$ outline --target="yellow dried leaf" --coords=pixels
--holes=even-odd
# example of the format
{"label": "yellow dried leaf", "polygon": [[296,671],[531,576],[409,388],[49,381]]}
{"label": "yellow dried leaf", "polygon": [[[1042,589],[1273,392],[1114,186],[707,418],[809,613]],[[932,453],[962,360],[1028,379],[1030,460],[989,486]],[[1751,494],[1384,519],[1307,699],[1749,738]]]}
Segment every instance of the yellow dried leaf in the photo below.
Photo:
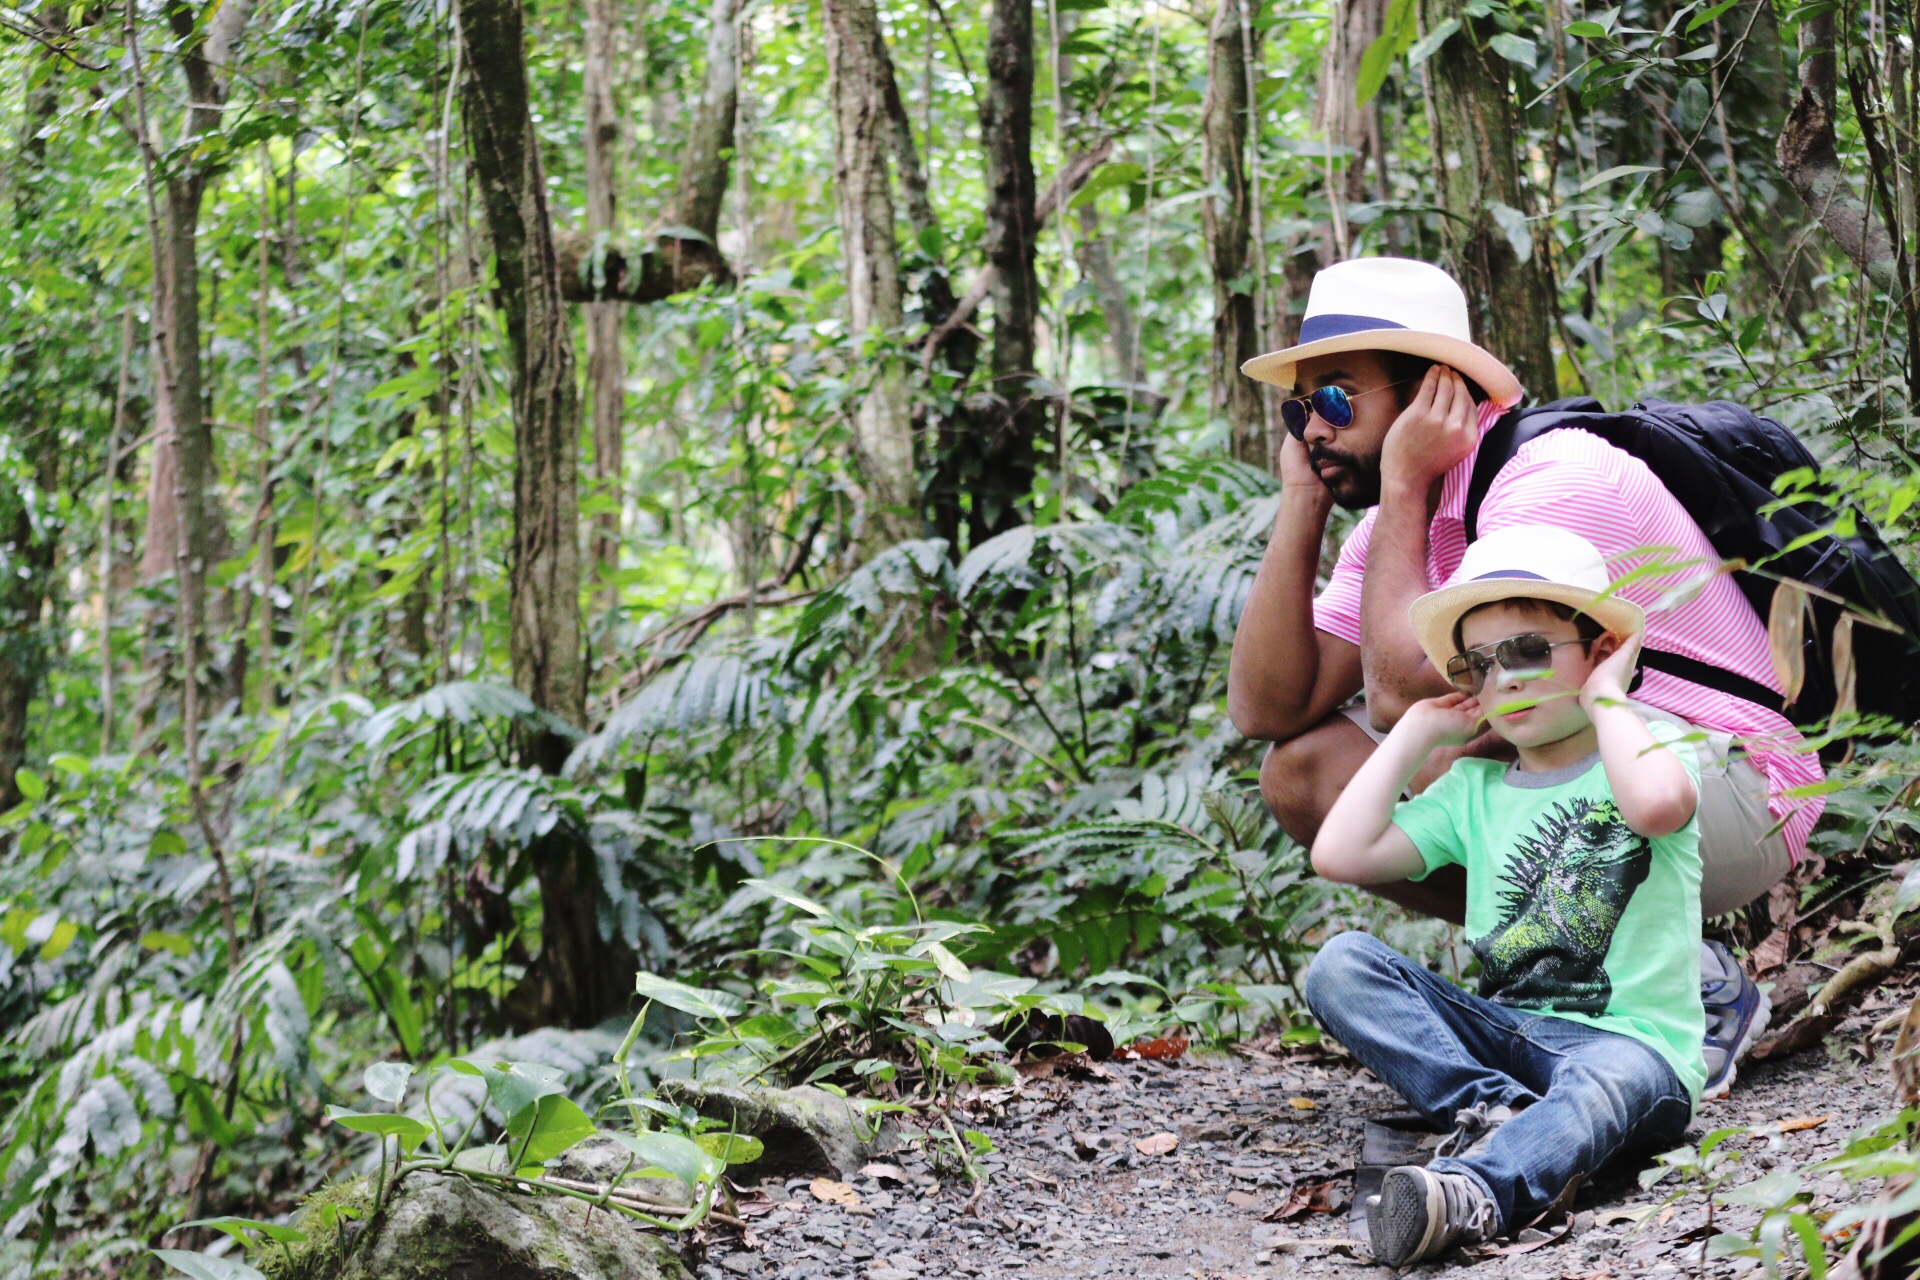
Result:
{"label": "yellow dried leaf", "polygon": [[1891,1066],[1898,1097],[1904,1105],[1910,1107],[1920,1103],[1920,1060],[1916,1060],[1916,1050],[1920,1050],[1920,997],[1916,997],[1909,1007],[1900,1025],[1893,1051]]}
{"label": "yellow dried leaf", "polygon": [[1145,1155],[1156,1156],[1169,1154],[1176,1149],[1179,1143],[1179,1135],[1169,1132],[1161,1132],[1136,1140],[1134,1144],[1136,1150]]}
{"label": "yellow dried leaf", "polygon": [[1778,584],[1772,599],[1768,623],[1769,653],[1774,672],[1783,689],[1783,701],[1790,704],[1799,696],[1805,676],[1804,634],[1809,605],[1807,593],[1797,584],[1785,581]]}
{"label": "yellow dried leaf", "polygon": [[861,1202],[861,1196],[848,1184],[823,1177],[816,1177],[811,1183],[809,1188],[813,1196],[821,1202],[846,1206],[858,1206]]}
{"label": "yellow dried leaf", "polygon": [[1837,717],[1851,716],[1857,711],[1857,674],[1853,643],[1853,631],[1854,615],[1845,612],[1835,624],[1832,642],[1833,669],[1837,693],[1835,711]]}
{"label": "yellow dried leaf", "polygon": [[1315,1109],[1316,1104],[1311,1100],[1304,1097],[1293,1097],[1288,1099],[1289,1105],[1297,1110],[1306,1111]]}
{"label": "yellow dried leaf", "polygon": [[1782,1133],[1801,1131],[1816,1128],[1827,1122],[1832,1117],[1824,1114],[1816,1116],[1797,1116],[1780,1121],[1773,1127]]}

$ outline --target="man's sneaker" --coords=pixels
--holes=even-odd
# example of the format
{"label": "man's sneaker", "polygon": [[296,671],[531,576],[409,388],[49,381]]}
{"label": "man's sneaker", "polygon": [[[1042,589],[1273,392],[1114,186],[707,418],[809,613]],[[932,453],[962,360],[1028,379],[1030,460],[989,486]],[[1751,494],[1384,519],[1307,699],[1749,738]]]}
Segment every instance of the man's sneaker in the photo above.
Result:
{"label": "man's sneaker", "polygon": [[1456,1247],[1477,1244],[1494,1236],[1498,1232],[1497,1207],[1476,1179],[1461,1173],[1433,1172],[1421,1166],[1399,1166],[1387,1172],[1378,1198],[1369,1205],[1367,1220],[1373,1254],[1379,1263],[1397,1268],[1434,1258]]}
{"label": "man's sneaker", "polygon": [[1518,1114],[1515,1109],[1506,1105],[1489,1106],[1481,1103],[1455,1112],[1455,1128],[1437,1144],[1433,1152],[1436,1157],[1466,1158],[1480,1154],[1485,1151],[1497,1129]]}
{"label": "man's sneaker", "polygon": [[1770,1021],[1771,1007],[1767,995],[1752,981],[1723,945],[1717,942],[1702,942],[1702,999],[1706,1016],[1706,1032],[1703,1050],[1708,1080],[1702,1092],[1703,1100],[1724,1097],[1730,1090],[1736,1076],[1738,1060],[1746,1056],[1763,1035]]}

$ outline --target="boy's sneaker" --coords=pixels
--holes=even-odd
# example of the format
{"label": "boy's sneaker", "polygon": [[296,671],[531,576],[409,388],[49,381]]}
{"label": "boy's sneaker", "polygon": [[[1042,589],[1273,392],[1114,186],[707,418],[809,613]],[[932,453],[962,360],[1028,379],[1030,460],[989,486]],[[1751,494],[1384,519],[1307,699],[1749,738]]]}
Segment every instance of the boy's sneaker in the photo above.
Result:
{"label": "boy's sneaker", "polygon": [[1769,999],[1720,942],[1702,942],[1702,999],[1706,1016],[1706,1034],[1703,1049],[1708,1080],[1702,1092],[1702,1100],[1726,1097],[1735,1079],[1738,1061],[1746,1056],[1764,1033],[1772,1013]]}
{"label": "boy's sneaker", "polygon": [[1374,1257],[1379,1263],[1397,1268],[1434,1258],[1456,1247],[1480,1243],[1498,1234],[1497,1206],[1476,1180],[1463,1173],[1433,1172],[1421,1166],[1399,1166],[1386,1173],[1380,1194],[1369,1206],[1367,1221]]}

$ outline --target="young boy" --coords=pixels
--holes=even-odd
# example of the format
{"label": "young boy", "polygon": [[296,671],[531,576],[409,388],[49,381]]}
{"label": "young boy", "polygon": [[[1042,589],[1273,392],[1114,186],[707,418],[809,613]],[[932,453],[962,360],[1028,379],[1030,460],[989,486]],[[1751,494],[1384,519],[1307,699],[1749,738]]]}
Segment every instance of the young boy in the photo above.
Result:
{"label": "young boy", "polygon": [[[1419,878],[1450,862],[1467,871],[1466,939],[1482,966],[1479,995],[1456,988],[1362,932],[1334,936],[1313,962],[1304,983],[1306,1000],[1327,1030],[1430,1121],[1455,1130],[1430,1165],[1390,1169],[1367,1217],[1376,1259],[1400,1267],[1528,1226],[1574,1181],[1625,1148],[1677,1141],[1689,1122],[1703,1084],[1696,761],[1685,731],[1626,700],[1646,619],[1639,606],[1609,593],[1608,567],[1592,543],[1561,529],[1541,526],[1503,529],[1473,544],[1449,584],[1416,600],[1410,618],[1424,651],[1459,691],[1414,705],[1339,796],[1313,844],[1313,866],[1325,878],[1360,884]],[[1517,764],[1463,757],[1417,798],[1395,803],[1432,750],[1472,739],[1483,720],[1517,749]]]}

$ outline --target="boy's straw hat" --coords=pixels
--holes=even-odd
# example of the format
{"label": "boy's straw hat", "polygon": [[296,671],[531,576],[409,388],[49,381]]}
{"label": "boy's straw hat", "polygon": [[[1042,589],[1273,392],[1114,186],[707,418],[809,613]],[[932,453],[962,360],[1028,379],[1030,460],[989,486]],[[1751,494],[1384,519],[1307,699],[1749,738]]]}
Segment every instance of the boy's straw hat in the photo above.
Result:
{"label": "boy's straw hat", "polygon": [[1509,526],[1471,543],[1457,571],[1445,586],[1419,597],[1409,609],[1413,632],[1436,670],[1444,673],[1456,652],[1453,635],[1456,622],[1471,609],[1500,600],[1519,598],[1543,599],[1565,604],[1593,618],[1606,630],[1627,639],[1643,634],[1647,622],[1642,606],[1611,593],[1612,580],[1601,552],[1585,538],[1552,525]]}
{"label": "boy's straw hat", "polygon": [[1313,279],[1297,346],[1253,358],[1241,366],[1245,375],[1290,390],[1295,387],[1295,365],[1302,360],[1356,350],[1391,350],[1425,357],[1450,366],[1479,384],[1492,400],[1509,407],[1522,399],[1522,385],[1504,363],[1472,341],[1467,301],[1459,284],[1443,270],[1425,262],[1392,256],[1341,261],[1318,272]]}

